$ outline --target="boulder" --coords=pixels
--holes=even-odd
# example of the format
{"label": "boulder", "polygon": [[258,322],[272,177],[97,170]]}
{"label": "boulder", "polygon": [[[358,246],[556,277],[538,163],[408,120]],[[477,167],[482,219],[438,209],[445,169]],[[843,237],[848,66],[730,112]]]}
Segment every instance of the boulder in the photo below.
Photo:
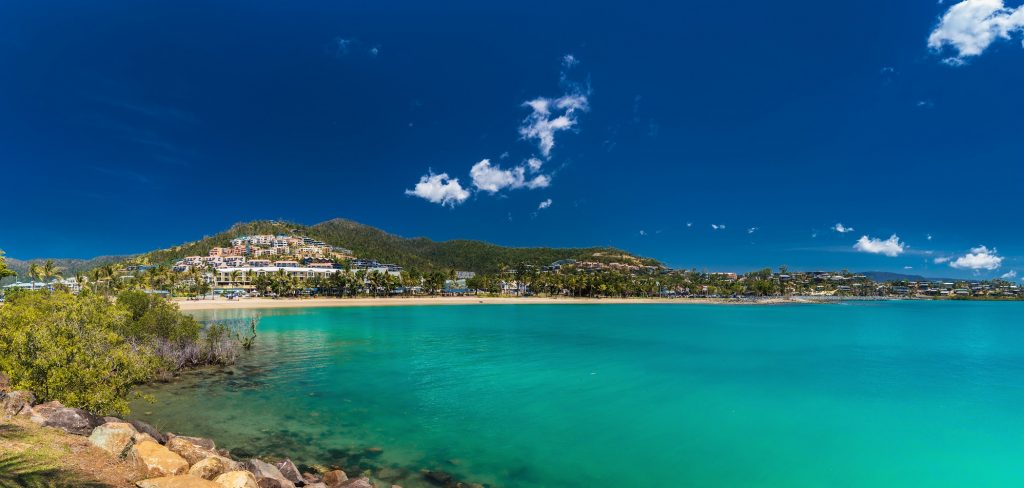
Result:
{"label": "boulder", "polygon": [[304,480],[295,464],[290,459],[286,458],[285,460],[274,464],[285,478],[295,484],[299,484],[304,483]]}
{"label": "boulder", "polygon": [[339,488],[342,484],[348,480],[348,478],[345,472],[341,470],[333,470],[323,474],[322,482],[326,484],[330,488]]}
{"label": "boulder", "polygon": [[198,437],[184,436],[179,435],[172,433],[168,433],[166,437],[168,441],[174,438],[178,438],[183,439],[195,445],[213,451],[216,447],[214,441],[210,439]]}
{"label": "boulder", "polygon": [[239,466],[237,462],[221,456],[213,455],[194,463],[189,470],[190,475],[199,477],[208,480],[212,480],[225,473],[238,470]]}
{"label": "boulder", "polygon": [[424,471],[423,475],[426,479],[438,484],[442,485],[446,485],[450,483],[453,479],[452,475],[443,471]]}
{"label": "boulder", "polygon": [[58,428],[72,434],[87,436],[97,427],[103,424],[103,419],[80,409],[64,407],[61,403],[54,401],[35,406],[32,410],[31,420],[39,425]]}
{"label": "boulder", "polygon": [[134,445],[129,451],[128,458],[131,463],[151,476],[156,477],[166,477],[176,475],[185,475],[189,469],[189,464],[185,459],[156,442],[150,441],[144,441]]}
{"label": "boulder", "polygon": [[169,435],[167,439],[166,446],[169,450],[181,456],[191,464],[194,464],[208,457],[218,455],[214,448],[213,441],[201,438],[182,436],[173,436]]}
{"label": "boulder", "polygon": [[125,456],[135,441],[135,437],[139,434],[130,424],[122,422],[109,422],[95,428],[89,437],[90,443],[102,449],[111,455],[119,458]]}
{"label": "boulder", "polygon": [[7,419],[17,415],[30,413],[33,406],[36,400],[33,394],[27,391],[16,391],[7,393],[0,392],[0,419]]}
{"label": "boulder", "polygon": [[222,488],[221,484],[188,475],[181,475],[179,476],[169,476],[153,478],[139,481],[135,484],[139,488]]}
{"label": "boulder", "polygon": [[314,482],[312,483],[308,483],[303,486],[306,488],[327,488],[327,485],[322,482]]}
{"label": "boulder", "polygon": [[167,441],[166,437],[157,429],[147,423],[136,420],[127,420],[138,432],[147,434],[161,444],[165,444]]}
{"label": "boulder", "polygon": [[220,475],[214,480],[221,488],[258,488],[259,486],[253,474],[247,471],[231,471]]}
{"label": "boulder", "polygon": [[346,488],[374,488],[372,484],[370,483],[369,478],[363,477],[349,480],[341,484],[340,486]]}
{"label": "boulder", "polygon": [[243,464],[243,468],[254,475],[261,488],[275,488],[279,487],[286,488],[294,488],[295,485],[285,477],[277,467],[273,465],[255,458],[253,458]]}

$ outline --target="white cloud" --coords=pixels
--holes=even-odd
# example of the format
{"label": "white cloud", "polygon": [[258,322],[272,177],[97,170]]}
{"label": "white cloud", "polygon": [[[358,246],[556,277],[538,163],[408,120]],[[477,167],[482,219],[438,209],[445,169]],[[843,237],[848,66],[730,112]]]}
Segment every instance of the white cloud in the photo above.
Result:
{"label": "white cloud", "polygon": [[549,198],[539,203],[538,208],[538,210],[541,210],[549,208],[552,204],[552,199]]}
{"label": "white cloud", "polygon": [[989,249],[985,246],[981,245],[970,250],[970,252],[950,262],[949,265],[956,269],[987,270],[995,270],[999,268],[1004,258],[997,255],[996,249]]}
{"label": "white cloud", "polygon": [[520,135],[525,139],[536,139],[541,153],[545,158],[550,158],[551,151],[555,144],[555,133],[573,128],[577,123],[577,113],[589,110],[588,99],[585,94],[565,94],[557,99],[539,98],[525,102],[523,106],[530,107],[533,111],[523,122],[519,130]]}
{"label": "white cloud", "polygon": [[933,236],[931,234],[927,234],[926,237],[927,240],[929,241],[933,240]]}
{"label": "white cloud", "polygon": [[939,256],[941,257],[937,257],[933,260],[935,264],[942,264],[950,261],[953,259],[950,257],[943,257]]}
{"label": "white cloud", "polygon": [[1024,30],[1024,5],[1013,8],[1005,7],[1002,0],[963,0],[949,8],[941,18],[939,23],[930,34],[928,40],[928,47],[938,52],[948,45],[957,51],[957,55],[943,60],[947,65],[958,66],[963,65],[966,58],[982,54],[996,39],[1010,39],[1012,35]]}
{"label": "white cloud", "polygon": [[642,236],[646,236],[647,234],[648,233],[644,230],[640,230],[639,233]]}
{"label": "white cloud", "polygon": [[755,233],[760,228],[757,227],[752,227],[746,230],[748,234],[752,234]]}
{"label": "white cloud", "polygon": [[905,244],[899,240],[898,236],[894,234],[885,240],[878,238],[870,238],[865,235],[858,240],[853,247],[860,252],[875,254],[882,254],[886,256],[893,257],[901,255],[905,250]]}
{"label": "white cloud", "polygon": [[687,228],[692,228],[693,224],[692,222],[687,222],[686,225]]}
{"label": "white cloud", "polygon": [[526,179],[526,169],[523,165],[508,169],[503,169],[498,165],[492,165],[488,159],[484,159],[472,166],[470,173],[474,186],[479,190],[491,193],[496,193],[504,189],[534,188],[544,188],[550,185],[550,177],[546,175],[538,175],[530,179]]}
{"label": "white cloud", "polygon": [[567,68],[571,68],[576,65],[580,62],[573,54],[566,54],[562,59],[562,63],[563,67]]}
{"label": "white cloud", "polygon": [[723,224],[711,224],[712,229],[715,230],[723,230],[727,227]]}
{"label": "white cloud", "polygon": [[531,172],[535,172],[540,170],[543,164],[543,161],[537,158],[529,158],[527,161],[527,166]]}
{"label": "white cloud", "polygon": [[1011,270],[1006,273],[1000,276],[1001,279],[1009,280],[1013,280],[1017,277],[1017,273],[1015,270]]}
{"label": "white cloud", "polygon": [[911,266],[904,266],[903,270],[911,270],[914,268]]}
{"label": "white cloud", "polygon": [[453,207],[465,201],[470,195],[469,191],[463,189],[457,178],[451,179],[447,173],[435,174],[431,172],[426,175],[422,176],[419,181],[412,190],[406,190],[405,194],[422,198],[433,203],[437,203],[443,206],[448,206]]}
{"label": "white cloud", "polygon": [[841,223],[837,223],[832,228],[835,232],[842,233],[854,232],[854,228],[845,226]]}

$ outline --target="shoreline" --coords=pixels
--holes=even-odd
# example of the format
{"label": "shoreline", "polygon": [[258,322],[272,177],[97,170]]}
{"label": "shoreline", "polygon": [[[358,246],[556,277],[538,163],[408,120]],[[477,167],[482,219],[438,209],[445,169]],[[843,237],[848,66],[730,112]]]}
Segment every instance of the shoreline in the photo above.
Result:
{"label": "shoreline", "polygon": [[559,297],[477,297],[473,296],[451,297],[398,297],[318,298],[247,298],[230,300],[218,298],[200,300],[180,299],[171,299],[183,311],[254,309],[327,308],[346,307],[413,306],[475,305],[540,305],[619,304],[737,305],[764,305],[816,303],[810,300],[788,298],[742,299],[707,298],[581,298]]}

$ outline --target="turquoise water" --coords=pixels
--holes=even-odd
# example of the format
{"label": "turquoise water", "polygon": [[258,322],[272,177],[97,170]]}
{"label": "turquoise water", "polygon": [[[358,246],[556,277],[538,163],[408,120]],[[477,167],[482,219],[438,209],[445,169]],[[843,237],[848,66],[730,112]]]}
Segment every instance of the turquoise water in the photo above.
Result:
{"label": "turquoise water", "polygon": [[[297,461],[371,470],[375,476],[409,487],[417,486],[419,468],[441,469],[467,481],[506,487],[697,486],[1009,486],[1024,483],[1024,303],[932,302],[870,302],[853,304],[777,306],[636,305],[522,305],[349,308],[263,311],[256,351],[225,372],[194,374],[152,390],[157,404],[135,403],[135,415],[172,431],[208,436],[241,455],[290,455]],[[250,316],[252,311],[201,313],[204,320]],[[378,454],[364,452],[370,446],[384,449]]]}

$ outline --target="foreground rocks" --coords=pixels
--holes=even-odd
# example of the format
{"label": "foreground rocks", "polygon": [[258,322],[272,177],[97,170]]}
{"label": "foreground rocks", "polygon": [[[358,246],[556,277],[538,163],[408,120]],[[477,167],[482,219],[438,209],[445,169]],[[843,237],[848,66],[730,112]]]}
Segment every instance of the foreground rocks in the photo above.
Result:
{"label": "foreground rocks", "polygon": [[58,428],[72,434],[87,436],[91,434],[93,429],[103,424],[103,419],[80,409],[64,407],[60,402],[54,401],[35,406],[31,412],[31,420],[39,425]]}
{"label": "foreground rocks", "polygon": [[0,392],[0,418],[5,420],[18,415],[27,415],[31,414],[32,407],[36,401],[35,397],[31,392],[23,391],[15,391],[11,392]]}
{"label": "foreground rocks", "polygon": [[215,482],[187,475],[181,476],[170,476],[154,478],[143,480],[136,483],[137,488],[222,488],[224,486]]}
{"label": "foreground rocks", "polygon": [[184,458],[190,464],[194,464],[209,457],[218,455],[215,449],[215,445],[212,440],[195,437],[180,436],[169,434],[167,437],[166,445],[168,449]]}
{"label": "foreground rocks", "polygon": [[187,474],[190,465],[185,459],[163,446],[153,441],[145,440],[137,444],[133,445],[128,455],[128,459],[136,466],[152,477],[162,477]]}
{"label": "foreground rocks", "polygon": [[253,474],[247,471],[231,471],[218,476],[214,481],[223,488],[259,488],[259,484]]}
{"label": "foreground rocks", "polygon": [[190,475],[202,478],[209,480],[213,480],[226,473],[231,472],[249,472],[239,471],[240,464],[228,458],[217,455],[213,455],[194,463],[189,470]]}
{"label": "foreground rocks", "polygon": [[95,428],[89,436],[89,441],[94,445],[105,451],[115,457],[120,458],[126,456],[128,451],[134,444],[138,433],[132,425],[124,422],[109,422]]}
{"label": "foreground rocks", "polygon": [[295,484],[286,478],[276,466],[254,458],[243,463],[243,468],[253,474],[261,488],[295,488]]}

